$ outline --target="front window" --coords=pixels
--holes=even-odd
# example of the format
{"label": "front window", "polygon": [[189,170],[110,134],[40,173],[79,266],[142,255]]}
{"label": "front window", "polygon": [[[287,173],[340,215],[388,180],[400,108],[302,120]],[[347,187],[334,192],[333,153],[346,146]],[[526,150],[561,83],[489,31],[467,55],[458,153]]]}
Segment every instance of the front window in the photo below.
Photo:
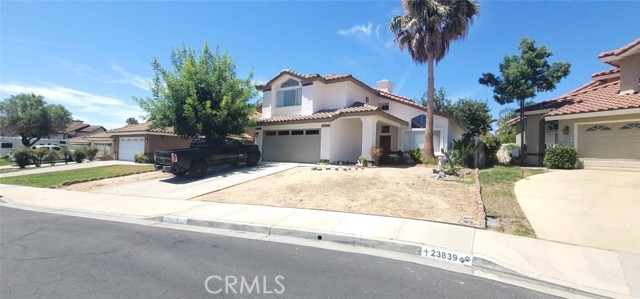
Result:
{"label": "front window", "polygon": [[280,85],[281,90],[276,92],[276,107],[297,106],[301,105],[301,101],[302,89],[300,86],[300,82],[292,79],[287,80],[287,81]]}
{"label": "front window", "polygon": [[555,121],[548,121],[545,123],[546,131],[558,131],[558,120],[553,120]]}
{"label": "front window", "polygon": [[[415,131],[405,131],[405,150],[411,150],[419,148],[421,149],[424,147],[425,135],[425,130],[417,130]],[[433,143],[435,152],[440,152],[442,148],[441,137],[441,130],[433,130]]]}
{"label": "front window", "polygon": [[411,128],[426,128],[426,115],[422,114],[424,115],[415,116],[417,117],[412,118],[411,123]]}

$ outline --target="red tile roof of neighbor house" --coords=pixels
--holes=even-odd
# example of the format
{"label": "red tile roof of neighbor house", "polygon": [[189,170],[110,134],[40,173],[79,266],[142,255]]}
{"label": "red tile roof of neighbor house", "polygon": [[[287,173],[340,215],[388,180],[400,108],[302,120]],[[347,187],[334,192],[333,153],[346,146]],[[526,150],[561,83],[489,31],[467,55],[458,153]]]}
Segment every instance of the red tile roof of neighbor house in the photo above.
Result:
{"label": "red tile roof of neighbor house", "polygon": [[346,114],[361,113],[371,112],[375,113],[379,113],[383,116],[394,119],[402,123],[406,123],[406,121],[400,119],[383,111],[381,107],[359,102],[357,102],[349,107],[336,109],[328,109],[319,111],[310,115],[281,115],[259,120],[257,124],[264,124],[284,122],[289,122],[313,120],[334,119]]}
{"label": "red tile roof of neighbor house", "polygon": [[90,126],[91,125],[80,122],[72,122],[71,124],[67,125],[67,126],[64,133],[68,133],[77,131]]}
{"label": "red tile roof of neighbor house", "polygon": [[620,88],[620,81],[616,81],[604,84],[564,95],[556,99],[556,101],[565,101],[567,104],[553,111],[549,112],[546,116],[552,116],[592,112],[606,111],[623,109],[640,108],[640,92],[636,92],[628,94],[619,94]]}
{"label": "red tile roof of neighbor house", "polygon": [[611,56],[618,56],[622,54],[623,54],[636,46],[640,45],[640,38],[618,49],[605,52],[599,54],[598,58],[603,58]]}
{"label": "red tile roof of neighbor house", "polygon": [[167,127],[169,128],[151,128],[150,122],[147,122],[139,124],[131,124],[124,127],[111,130],[107,132],[111,134],[116,133],[121,133],[142,132],[147,132],[162,133],[173,134],[174,132],[173,128]]}

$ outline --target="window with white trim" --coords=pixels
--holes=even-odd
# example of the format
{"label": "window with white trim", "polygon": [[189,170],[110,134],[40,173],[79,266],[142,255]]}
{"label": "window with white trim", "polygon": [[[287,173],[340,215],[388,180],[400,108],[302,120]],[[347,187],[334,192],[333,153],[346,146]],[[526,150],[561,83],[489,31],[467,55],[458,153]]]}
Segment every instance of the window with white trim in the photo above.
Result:
{"label": "window with white trim", "polygon": [[586,129],[585,131],[589,132],[598,131],[610,131],[611,129],[610,127],[599,125],[595,125]]}
{"label": "window with white trim", "polygon": [[[425,130],[414,130],[410,131],[405,131],[404,136],[405,150],[413,150],[418,148],[422,149],[424,146],[425,136]],[[441,130],[433,130],[433,143],[435,152],[440,152],[443,147],[441,136]]]}
{"label": "window with white trim", "polygon": [[634,129],[640,129],[640,123],[630,123],[625,125],[620,128],[621,130]]}
{"label": "window with white trim", "polygon": [[287,80],[287,81],[280,85],[280,90],[276,91],[276,107],[297,106],[301,105],[301,101],[302,89],[299,81],[292,79]]}

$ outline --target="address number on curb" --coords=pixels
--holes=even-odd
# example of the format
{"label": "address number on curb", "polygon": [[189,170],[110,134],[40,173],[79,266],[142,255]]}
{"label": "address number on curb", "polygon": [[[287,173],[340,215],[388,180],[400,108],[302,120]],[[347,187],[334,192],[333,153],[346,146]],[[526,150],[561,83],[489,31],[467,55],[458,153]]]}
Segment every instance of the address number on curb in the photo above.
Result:
{"label": "address number on curb", "polygon": [[440,248],[423,246],[422,248],[421,255],[428,258],[441,261],[462,265],[468,266],[472,266],[472,257],[468,254],[458,252]]}

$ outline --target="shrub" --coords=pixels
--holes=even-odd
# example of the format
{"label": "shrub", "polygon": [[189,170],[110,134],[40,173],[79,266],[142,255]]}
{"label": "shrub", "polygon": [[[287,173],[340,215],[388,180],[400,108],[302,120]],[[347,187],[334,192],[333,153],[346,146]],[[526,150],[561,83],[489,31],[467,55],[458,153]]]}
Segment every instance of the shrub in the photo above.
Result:
{"label": "shrub", "polygon": [[82,163],[85,158],[87,157],[86,150],[85,148],[77,148],[74,153],[74,158],[75,162],[80,163]]}
{"label": "shrub", "polygon": [[416,164],[419,164],[423,162],[421,158],[422,158],[421,148],[417,148],[417,149],[408,151],[407,152]]}
{"label": "shrub", "polygon": [[560,146],[552,147],[546,149],[544,158],[543,162],[546,167],[554,169],[570,169],[575,167],[577,161],[577,157],[578,153],[574,148],[570,147]]}
{"label": "shrub", "polygon": [[49,163],[53,166],[54,166],[56,162],[59,158],[59,154],[58,152],[53,150],[49,150],[46,154],[43,160]]}
{"label": "shrub", "polygon": [[32,151],[32,160],[34,164],[36,167],[40,167],[45,157],[48,153],[50,151],[49,148],[43,147],[42,147]]}
{"label": "shrub", "polygon": [[100,150],[96,147],[88,147],[90,148],[86,148],[85,153],[86,151],[87,157],[90,160],[88,161],[92,161],[94,160],[96,156],[99,151]]}
{"label": "shrub", "polygon": [[66,165],[69,161],[72,161],[72,154],[70,150],[66,147],[63,147],[59,150],[58,155],[64,159]]}
{"label": "shrub", "polygon": [[499,149],[500,151],[501,146],[501,142],[498,136],[490,134],[480,136],[479,140],[484,144],[485,148],[485,152],[490,163],[492,165],[496,163],[498,159],[497,158],[497,153]]}
{"label": "shrub", "polygon": [[452,145],[450,149],[452,154],[456,154],[455,155],[459,160],[459,165],[465,167],[469,167],[470,163],[473,159],[473,155],[477,148],[477,145],[473,139],[469,138],[465,138],[458,140],[453,140]]}
{"label": "shrub", "polygon": [[365,157],[361,155],[360,157],[359,155],[358,162],[361,164],[359,165],[366,166],[367,166],[367,161]]}
{"label": "shrub", "polygon": [[444,153],[444,157],[440,158],[440,163],[442,167],[447,173],[452,175],[456,175],[459,167],[461,163],[460,155],[459,151],[454,151],[453,147],[449,147],[446,151],[441,151]]}
{"label": "shrub", "polygon": [[21,168],[25,168],[28,164],[29,165],[33,163],[33,152],[34,150],[28,147],[24,147],[15,151],[13,154],[13,158],[18,166]]}
{"label": "shrub", "polygon": [[370,154],[372,159],[375,164],[375,165],[379,165],[379,161],[381,156],[382,156],[382,148],[373,146],[375,147],[373,147],[370,148]]}
{"label": "shrub", "polygon": [[146,155],[144,154],[135,154],[134,157],[134,162],[137,163],[147,163],[148,161],[148,159]]}

